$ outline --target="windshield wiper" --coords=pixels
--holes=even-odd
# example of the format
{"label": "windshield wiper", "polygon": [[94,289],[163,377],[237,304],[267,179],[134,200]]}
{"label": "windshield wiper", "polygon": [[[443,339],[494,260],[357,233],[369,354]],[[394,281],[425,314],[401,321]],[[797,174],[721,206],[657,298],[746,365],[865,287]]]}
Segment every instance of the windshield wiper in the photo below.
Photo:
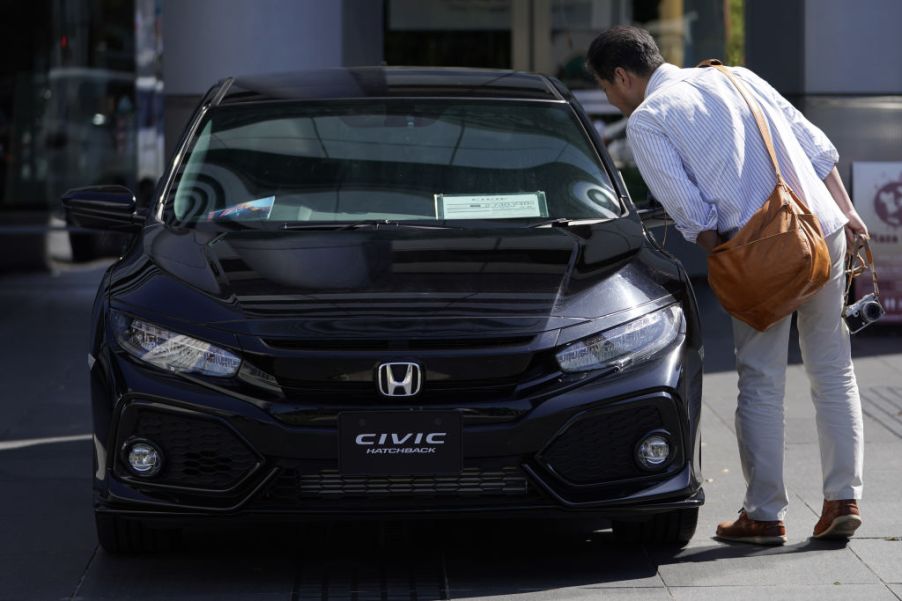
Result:
{"label": "windshield wiper", "polygon": [[547,220],[525,226],[529,228],[548,227],[555,227],[568,228],[572,226],[588,225],[611,220],[611,218],[599,217],[594,218],[573,219],[567,218],[556,218]]}
{"label": "windshield wiper", "polygon": [[566,218],[555,218],[532,224],[526,227],[532,228],[545,227],[569,227],[569,226],[573,220]]}
{"label": "windshield wiper", "polygon": [[310,223],[284,223],[281,229],[288,230],[327,229],[336,231],[369,228],[377,229],[381,227],[393,227],[423,229],[461,229],[460,227],[441,224],[424,223],[400,221],[396,221],[384,219],[371,219],[354,222],[332,222]]}

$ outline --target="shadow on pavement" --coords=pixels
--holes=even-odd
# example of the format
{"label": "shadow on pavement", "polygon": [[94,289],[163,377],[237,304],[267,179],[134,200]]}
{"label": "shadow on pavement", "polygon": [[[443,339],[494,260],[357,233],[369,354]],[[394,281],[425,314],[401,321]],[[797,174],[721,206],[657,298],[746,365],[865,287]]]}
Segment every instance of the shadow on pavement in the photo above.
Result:
{"label": "shadow on pavement", "polygon": [[662,587],[656,568],[641,547],[626,549],[616,546],[609,532],[583,537],[557,523],[530,526],[475,520],[446,522],[339,523],[218,530],[189,530],[180,549],[166,554],[114,558],[99,550],[78,597],[89,598],[144,590],[147,599],[171,589],[186,595],[203,589],[206,594],[236,595],[243,591],[256,598],[284,594],[287,583],[293,598],[430,599],[501,595],[563,588],[608,585]]}
{"label": "shadow on pavement", "polygon": [[727,559],[767,556],[776,556],[809,552],[817,552],[843,549],[848,546],[848,541],[832,541],[809,539],[801,543],[778,546],[763,546],[740,543],[715,541],[712,537],[712,546],[696,547],[680,550],[675,553],[662,552],[661,550],[652,550],[649,556],[659,564],[712,562]]}
{"label": "shadow on pavement", "polygon": [[840,549],[845,545],[815,541],[775,548],[719,544],[682,550],[620,545],[608,531],[585,536],[558,523],[513,523],[471,520],[448,522],[339,523],[189,531],[182,546],[171,553],[129,557],[112,557],[99,550],[77,598],[156,598],[168,591],[179,591],[179,598],[201,594],[223,598],[283,598],[290,591],[291,599],[320,598],[432,599],[495,596],[570,588],[662,588],[659,566],[681,563],[715,562],[725,559]]}

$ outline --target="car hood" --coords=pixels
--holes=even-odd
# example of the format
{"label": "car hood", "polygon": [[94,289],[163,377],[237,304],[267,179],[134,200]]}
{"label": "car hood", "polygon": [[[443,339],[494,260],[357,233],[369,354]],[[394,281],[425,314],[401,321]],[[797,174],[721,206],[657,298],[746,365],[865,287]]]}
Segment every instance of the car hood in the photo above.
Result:
{"label": "car hood", "polygon": [[242,231],[215,234],[198,231],[177,232],[162,226],[144,235],[143,253],[118,269],[113,291],[116,302],[166,313],[179,320],[207,324],[239,334],[271,336],[353,336],[376,331],[398,335],[455,337],[474,330],[504,332],[509,335],[546,331],[628,309],[667,294],[636,258],[646,244],[641,225],[626,218],[589,226],[448,230],[389,227],[362,230],[274,232]]}

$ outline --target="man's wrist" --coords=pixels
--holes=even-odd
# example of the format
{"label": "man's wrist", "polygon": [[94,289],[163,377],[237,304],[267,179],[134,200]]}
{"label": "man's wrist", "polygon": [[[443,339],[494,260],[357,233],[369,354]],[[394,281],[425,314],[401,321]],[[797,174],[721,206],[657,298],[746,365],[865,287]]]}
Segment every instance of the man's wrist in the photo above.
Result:
{"label": "man's wrist", "polygon": [[696,240],[696,244],[702,247],[706,251],[710,253],[713,249],[721,243],[721,239],[718,232],[715,230],[707,230],[698,234]]}

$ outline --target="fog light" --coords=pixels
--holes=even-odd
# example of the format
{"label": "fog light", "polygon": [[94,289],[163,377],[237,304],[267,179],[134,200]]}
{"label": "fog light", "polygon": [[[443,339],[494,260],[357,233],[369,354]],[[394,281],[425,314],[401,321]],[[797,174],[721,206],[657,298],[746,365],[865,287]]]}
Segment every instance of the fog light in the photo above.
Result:
{"label": "fog light", "polygon": [[128,448],[128,464],[131,470],[136,474],[143,477],[148,477],[156,475],[162,467],[163,460],[162,454],[157,447],[146,441],[138,441],[130,444]]}
{"label": "fog light", "polygon": [[669,441],[669,436],[665,433],[654,433],[647,436],[638,443],[636,450],[636,457],[641,467],[648,470],[655,470],[661,467],[670,460],[671,452],[671,447]]}

